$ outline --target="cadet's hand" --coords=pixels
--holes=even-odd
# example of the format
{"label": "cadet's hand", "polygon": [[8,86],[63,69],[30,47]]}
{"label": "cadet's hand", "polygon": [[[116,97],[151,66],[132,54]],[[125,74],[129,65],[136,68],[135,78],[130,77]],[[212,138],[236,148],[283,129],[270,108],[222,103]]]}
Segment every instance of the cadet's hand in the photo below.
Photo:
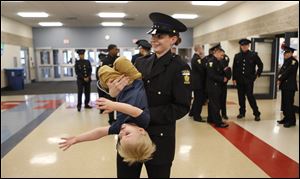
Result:
{"label": "cadet's hand", "polygon": [[72,137],[62,138],[60,139],[65,140],[64,142],[60,142],[59,144],[59,148],[63,150],[64,151],[68,149],[68,148],[74,144],[76,144],[77,140],[76,142],[76,137],[74,136]]}
{"label": "cadet's hand", "polygon": [[233,80],[233,85],[236,86],[236,80]]}
{"label": "cadet's hand", "polygon": [[118,92],[122,91],[125,86],[128,85],[129,79],[130,78],[123,76],[125,75],[123,75],[119,77],[113,81],[109,80],[107,84],[109,89],[109,93],[111,97],[115,97],[120,93]]}
{"label": "cadet's hand", "polygon": [[224,77],[224,82],[225,84],[228,80],[227,77]]}
{"label": "cadet's hand", "polygon": [[89,77],[87,77],[83,79],[85,80],[83,81],[88,82],[89,81]]}
{"label": "cadet's hand", "polygon": [[281,82],[282,81],[277,80],[277,85],[279,86]]}
{"label": "cadet's hand", "polygon": [[109,113],[115,110],[114,108],[115,106],[115,102],[112,101],[105,98],[98,98],[100,99],[96,99],[96,103],[97,109],[101,109],[105,111],[103,112],[104,114]]}

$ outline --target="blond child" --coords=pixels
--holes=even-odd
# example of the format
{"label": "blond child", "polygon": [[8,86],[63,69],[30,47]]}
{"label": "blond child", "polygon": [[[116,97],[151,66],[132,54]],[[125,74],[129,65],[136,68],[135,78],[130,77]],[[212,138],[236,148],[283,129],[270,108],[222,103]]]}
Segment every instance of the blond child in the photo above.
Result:
{"label": "blond child", "polygon": [[117,116],[117,120],[110,126],[100,127],[77,136],[63,138],[64,142],[59,143],[59,147],[65,151],[71,146],[78,143],[86,141],[96,140],[108,135],[114,134],[118,134],[117,150],[119,154],[123,159],[123,161],[128,162],[130,165],[136,162],[144,162],[150,159],[155,149],[155,145],[151,140],[148,134],[144,129],[148,127],[150,120],[150,116],[148,108],[147,97],[143,86],[143,82],[141,79],[141,75],[128,59],[124,57],[119,57],[114,63],[112,68],[106,65],[100,68],[98,75],[100,80],[101,87],[107,90],[110,83],[115,80],[121,79],[124,75],[128,77],[128,85],[123,90],[116,94],[116,102],[103,98],[96,99],[97,108],[104,110],[104,113],[108,113],[114,111],[118,111]]}

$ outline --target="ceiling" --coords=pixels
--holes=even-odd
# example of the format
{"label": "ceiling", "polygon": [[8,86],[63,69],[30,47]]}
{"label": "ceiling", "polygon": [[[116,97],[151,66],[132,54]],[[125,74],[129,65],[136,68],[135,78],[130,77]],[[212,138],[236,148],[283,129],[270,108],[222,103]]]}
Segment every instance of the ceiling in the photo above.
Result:
{"label": "ceiling", "polygon": [[[96,3],[95,1],[25,1],[21,2],[1,1],[1,15],[30,26],[35,27],[39,27],[38,23],[43,21],[60,21],[67,27],[92,27],[99,26],[100,23],[106,21],[122,21],[125,27],[144,27],[149,26],[152,24],[148,16],[152,12],[161,12],[170,15],[177,13],[191,13],[196,14],[200,17],[192,20],[180,20],[189,27],[194,27],[201,23],[222,13],[229,10],[234,7],[244,2],[242,1],[229,1],[222,6],[217,7],[209,6],[193,6],[190,1],[130,1],[126,4]],[[103,19],[96,15],[100,12],[123,12],[127,14],[124,19]],[[49,14],[49,17],[45,18],[24,18],[17,15],[18,12],[45,12]]]}

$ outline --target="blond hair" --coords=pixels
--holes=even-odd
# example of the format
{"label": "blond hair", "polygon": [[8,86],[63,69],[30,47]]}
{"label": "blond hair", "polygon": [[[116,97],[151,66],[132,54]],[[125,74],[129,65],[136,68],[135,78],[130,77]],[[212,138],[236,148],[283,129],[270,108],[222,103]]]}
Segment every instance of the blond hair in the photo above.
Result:
{"label": "blond hair", "polygon": [[149,136],[147,132],[143,133],[134,141],[136,142],[132,144],[122,143],[122,145],[119,143],[117,146],[117,150],[119,154],[123,159],[124,162],[128,162],[130,166],[131,165],[136,162],[144,162],[149,160],[152,158],[152,154],[155,152],[156,148],[155,144],[152,141]]}

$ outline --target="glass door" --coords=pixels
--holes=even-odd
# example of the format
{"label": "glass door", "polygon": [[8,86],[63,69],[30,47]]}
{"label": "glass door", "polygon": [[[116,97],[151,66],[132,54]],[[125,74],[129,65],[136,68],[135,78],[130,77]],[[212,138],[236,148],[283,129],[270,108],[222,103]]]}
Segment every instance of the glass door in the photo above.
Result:
{"label": "glass door", "polygon": [[30,83],[30,75],[29,71],[30,73],[29,66],[29,52],[28,48],[21,48],[20,53],[20,63],[21,65],[24,70],[24,83],[26,84]]}
{"label": "glass door", "polygon": [[68,81],[72,80],[76,80],[75,68],[74,67],[75,63],[75,59],[74,54],[75,53],[73,49],[62,49],[61,52],[62,55],[60,55],[61,62],[60,66],[61,74],[61,80],[68,80]]}
{"label": "glass door", "polygon": [[38,80],[41,81],[53,81],[54,77],[53,69],[53,64],[51,56],[52,56],[52,51],[49,49],[38,49],[37,51],[36,49],[37,65],[38,65],[37,72]]}
{"label": "glass door", "polygon": [[264,65],[264,68],[262,73],[260,77],[256,79],[254,87],[254,94],[257,99],[272,99],[276,98],[276,62],[275,58],[276,46],[275,48],[276,43],[275,39],[271,38],[252,38],[251,50],[257,52],[259,57],[260,57]]}

